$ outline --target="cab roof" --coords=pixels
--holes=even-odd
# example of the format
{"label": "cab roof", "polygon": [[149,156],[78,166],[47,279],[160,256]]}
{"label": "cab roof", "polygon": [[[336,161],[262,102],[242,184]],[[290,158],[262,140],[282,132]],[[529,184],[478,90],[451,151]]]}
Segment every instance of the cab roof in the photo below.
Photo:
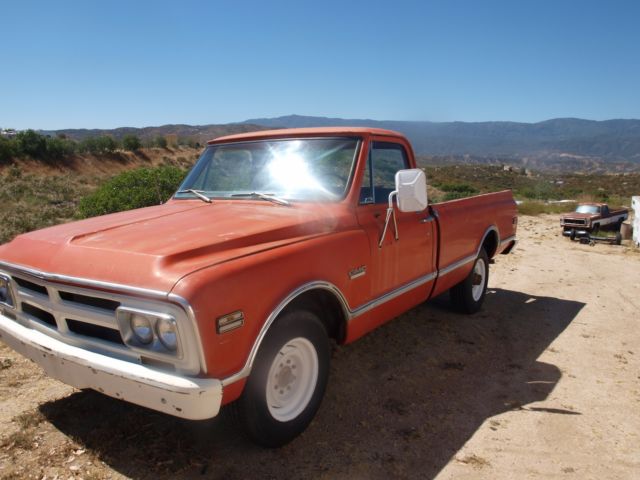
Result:
{"label": "cab roof", "polygon": [[319,127],[315,128],[298,128],[256,131],[218,137],[209,141],[208,144],[216,144],[239,141],[240,140],[256,140],[272,138],[302,137],[317,136],[347,136],[351,135],[356,136],[375,135],[395,137],[405,139],[404,135],[398,132],[390,130],[376,128],[362,127]]}

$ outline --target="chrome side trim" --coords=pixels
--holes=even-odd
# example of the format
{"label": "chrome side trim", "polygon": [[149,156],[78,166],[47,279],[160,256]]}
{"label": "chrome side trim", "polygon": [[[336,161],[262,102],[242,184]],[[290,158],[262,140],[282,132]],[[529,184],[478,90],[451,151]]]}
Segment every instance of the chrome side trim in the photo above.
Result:
{"label": "chrome side trim", "polygon": [[476,255],[472,255],[455,262],[444,268],[440,270],[438,277],[442,277],[448,274],[457,269],[462,267],[467,264],[473,262],[477,257],[477,253]]}
{"label": "chrome side trim", "polygon": [[351,311],[349,319],[350,320],[370,311],[371,310],[408,292],[433,280],[439,275],[437,271],[417,279],[383,295]]}
{"label": "chrome side trim", "polygon": [[174,303],[180,306],[185,311],[186,315],[190,322],[192,333],[196,340],[196,345],[198,360],[200,364],[200,369],[203,373],[207,374],[207,366],[205,360],[200,333],[193,310],[191,306],[186,299],[175,294],[156,290],[130,286],[126,285],[58,274],[50,273],[6,262],[0,261],[0,268],[10,274],[15,273],[34,277],[43,281],[57,283],[70,284],[74,286],[113,291],[117,293],[139,296],[155,300],[166,301]]}

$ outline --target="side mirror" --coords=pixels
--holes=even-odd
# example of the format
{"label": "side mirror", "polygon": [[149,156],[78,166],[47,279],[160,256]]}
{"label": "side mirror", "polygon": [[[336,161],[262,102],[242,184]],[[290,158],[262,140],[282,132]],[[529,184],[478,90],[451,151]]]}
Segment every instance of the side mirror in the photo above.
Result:
{"label": "side mirror", "polygon": [[422,170],[418,169],[399,170],[395,176],[396,189],[389,194],[387,214],[383,230],[378,245],[381,249],[391,219],[393,218],[394,229],[395,233],[395,239],[399,240],[398,229],[395,211],[393,205],[393,198],[396,197],[399,210],[403,212],[420,212],[426,209],[428,205],[426,185],[426,175]]}
{"label": "side mirror", "polygon": [[397,196],[398,209],[403,212],[420,212],[427,208],[428,204],[426,181],[426,174],[420,169],[409,169],[398,171],[395,176],[395,181]]}

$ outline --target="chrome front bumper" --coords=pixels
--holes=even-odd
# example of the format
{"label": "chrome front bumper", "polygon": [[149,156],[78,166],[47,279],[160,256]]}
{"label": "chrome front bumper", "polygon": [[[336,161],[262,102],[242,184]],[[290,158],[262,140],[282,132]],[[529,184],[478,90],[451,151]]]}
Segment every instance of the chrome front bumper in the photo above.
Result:
{"label": "chrome front bumper", "polygon": [[197,378],[162,372],[147,366],[106,356],[64,343],[41,332],[26,327],[0,313],[0,340],[19,353],[40,365],[49,376],[80,389],[89,388],[119,399],[182,418],[196,420],[208,419],[218,414],[222,399],[222,383],[218,379]]}

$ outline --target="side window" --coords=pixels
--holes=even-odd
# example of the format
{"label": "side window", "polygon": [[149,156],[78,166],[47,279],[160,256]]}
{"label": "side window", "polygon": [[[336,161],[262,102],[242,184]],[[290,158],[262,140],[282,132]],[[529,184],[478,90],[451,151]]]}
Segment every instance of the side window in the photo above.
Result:
{"label": "side window", "polygon": [[360,204],[377,203],[375,204],[387,203],[389,194],[395,189],[395,175],[397,171],[408,168],[408,162],[406,153],[404,147],[400,144],[388,142],[372,142],[366,169],[361,190],[360,200]]}

